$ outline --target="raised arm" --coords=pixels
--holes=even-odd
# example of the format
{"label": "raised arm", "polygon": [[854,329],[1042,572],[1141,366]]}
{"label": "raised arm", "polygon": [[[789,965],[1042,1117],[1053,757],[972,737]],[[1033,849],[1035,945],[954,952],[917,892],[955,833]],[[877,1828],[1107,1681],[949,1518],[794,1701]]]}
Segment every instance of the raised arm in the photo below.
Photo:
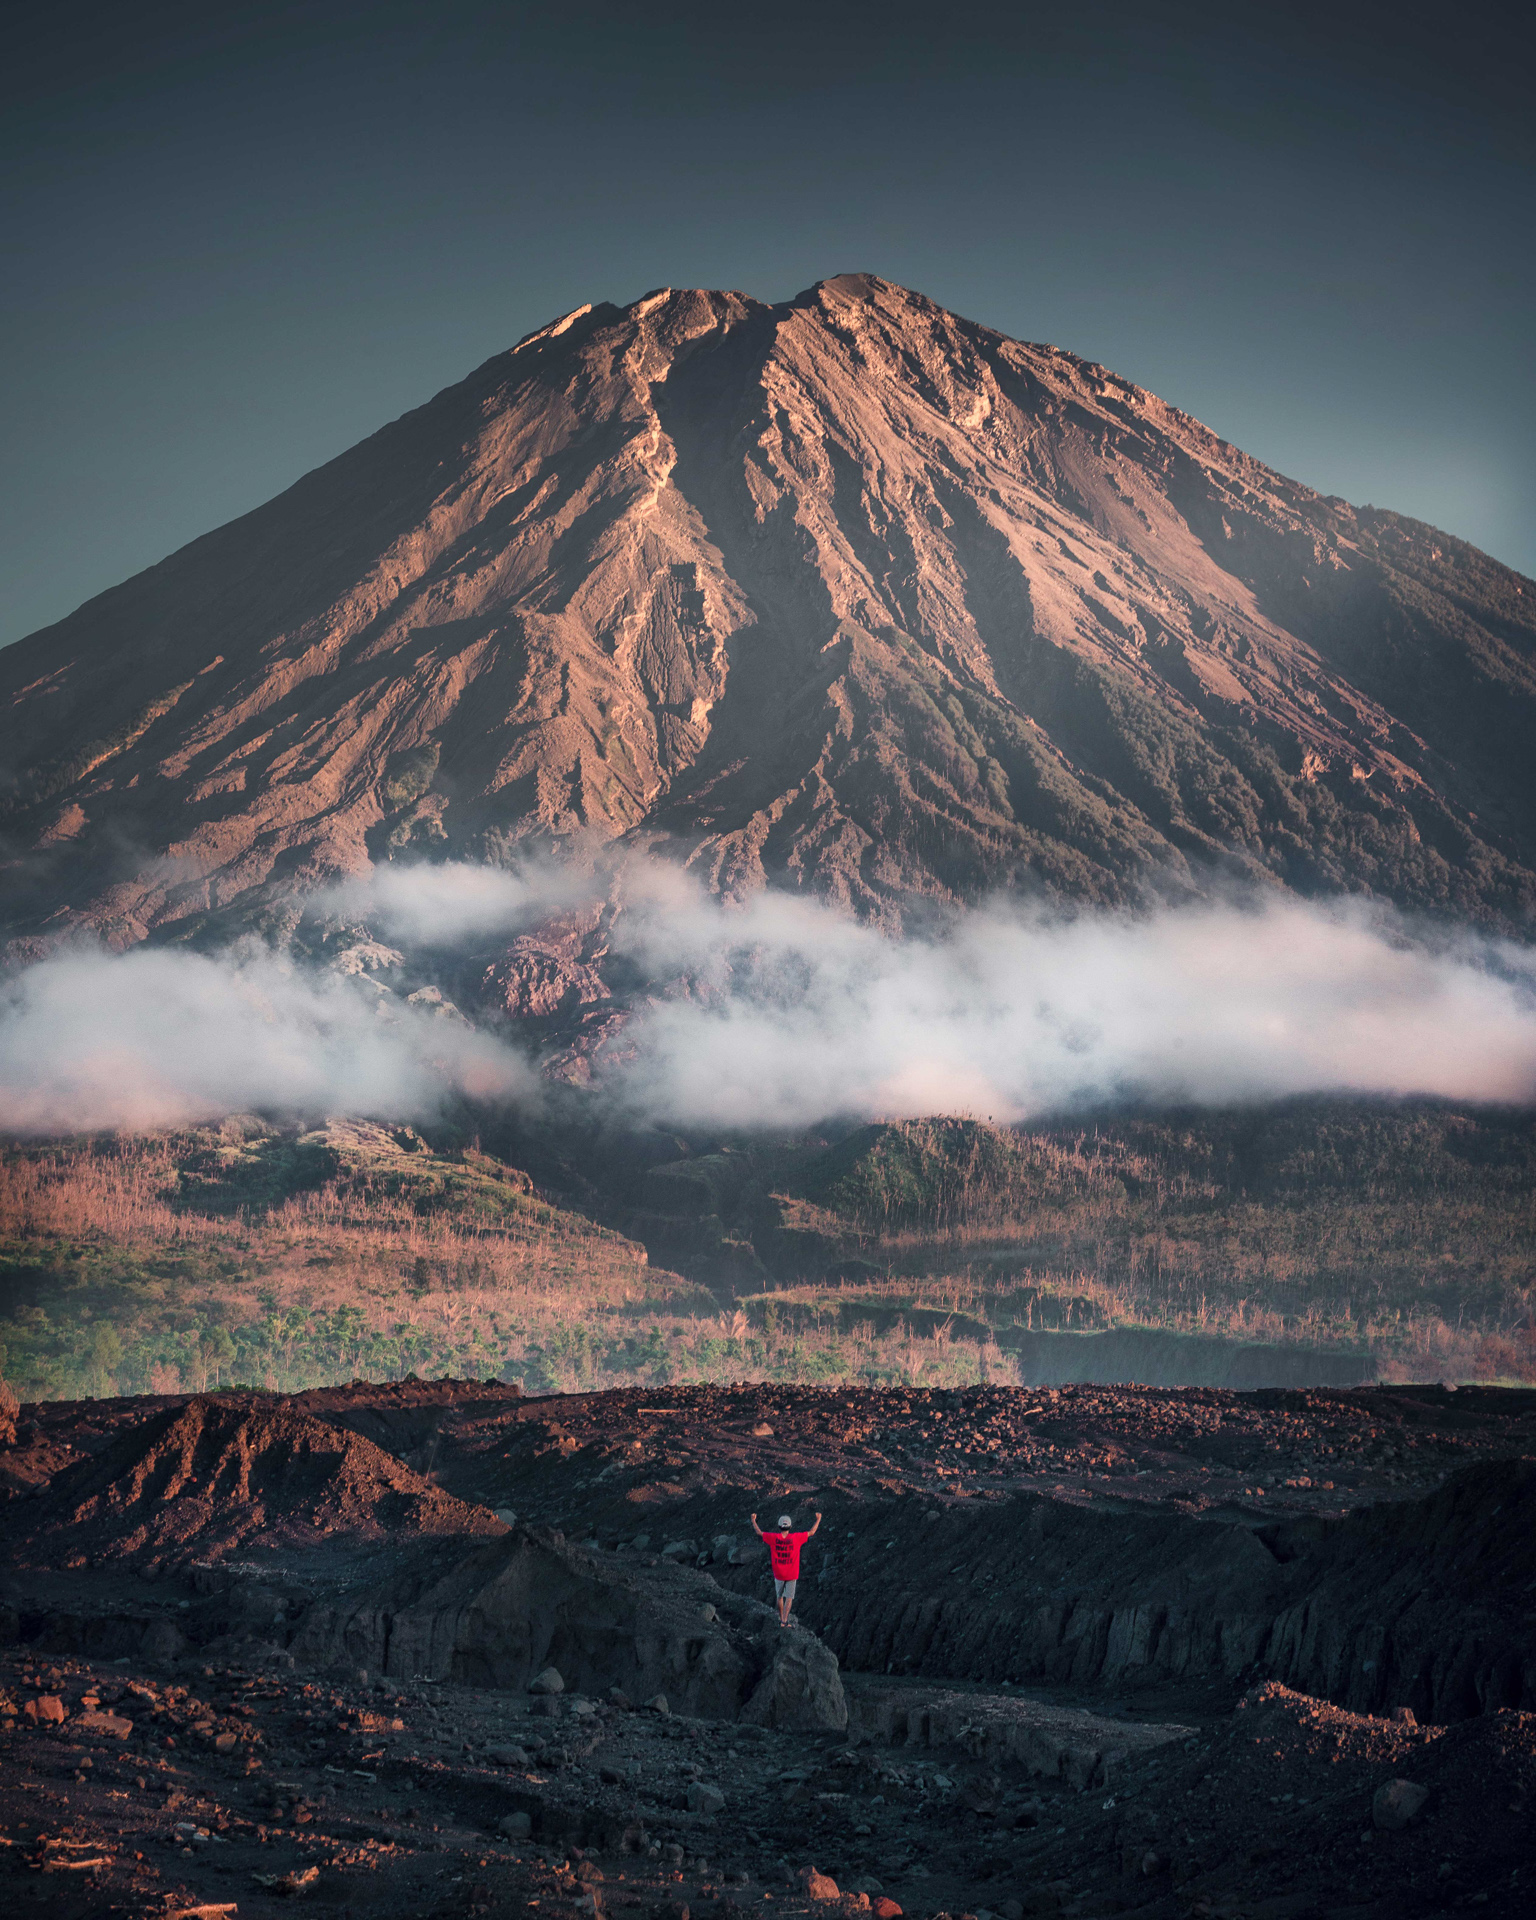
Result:
{"label": "raised arm", "polygon": [[814,1518],[814,1522],[809,1535],[806,1537],[811,1537],[819,1528],[823,1517],[821,1511],[816,1511]]}
{"label": "raised arm", "polygon": [[749,1517],[753,1529],[761,1535],[761,1529],[758,1522],[758,1517],[754,1511]]}

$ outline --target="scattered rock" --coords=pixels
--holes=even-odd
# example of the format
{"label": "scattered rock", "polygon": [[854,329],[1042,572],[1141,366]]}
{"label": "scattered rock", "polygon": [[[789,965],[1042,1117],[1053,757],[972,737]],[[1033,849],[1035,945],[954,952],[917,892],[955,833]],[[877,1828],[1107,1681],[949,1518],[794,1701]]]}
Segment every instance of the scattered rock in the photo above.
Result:
{"label": "scattered rock", "polygon": [[647,1709],[661,1716],[670,1715],[670,1706],[666,1695],[659,1692],[650,1697],[645,1703]]}
{"label": "scattered rock", "polygon": [[798,1878],[805,1890],[806,1897],[813,1901],[831,1901],[841,1898],[837,1882],[829,1876],[821,1873],[814,1867],[801,1868]]}
{"label": "scattered rock", "polygon": [[51,1695],[43,1695],[27,1701],[23,1709],[24,1718],[34,1724],[60,1724],[67,1718],[67,1711],[61,1698]]}
{"label": "scattered rock", "polygon": [[518,1811],[502,1816],[497,1823],[497,1830],[508,1838],[517,1839],[526,1839],[532,1834],[532,1817],[526,1812]]}
{"label": "scattered rock", "polygon": [[564,1692],[565,1686],[564,1679],[558,1670],[553,1667],[548,1667],[541,1671],[529,1684],[528,1692],[535,1695],[556,1695]]}
{"label": "scattered rock", "polygon": [[275,1875],[253,1874],[252,1878],[257,1885],[283,1896],[304,1895],[314,1889],[320,1879],[320,1869],[312,1865]]}
{"label": "scattered rock", "polygon": [[[876,1920],[901,1920],[903,1910],[896,1901],[887,1896],[876,1896],[871,1899],[871,1911]],[[1022,1908],[1020,1908],[1018,1920],[1022,1920]]]}
{"label": "scattered rock", "polygon": [[717,1787],[696,1782],[688,1787],[686,1797],[688,1810],[705,1815],[715,1815],[724,1809],[726,1802],[724,1793]]}

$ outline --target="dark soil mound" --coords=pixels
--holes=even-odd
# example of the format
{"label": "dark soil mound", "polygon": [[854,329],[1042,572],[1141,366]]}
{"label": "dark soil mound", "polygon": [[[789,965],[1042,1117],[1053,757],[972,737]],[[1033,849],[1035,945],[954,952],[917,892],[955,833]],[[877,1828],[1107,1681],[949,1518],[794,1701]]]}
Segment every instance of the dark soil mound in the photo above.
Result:
{"label": "dark soil mound", "polygon": [[[1520,1911],[1514,1890],[1529,1872],[1533,1852],[1528,1809],[1536,1778],[1536,1716],[1502,1709],[1450,1728],[1421,1727],[1353,1714],[1271,1682],[1249,1691],[1234,1713],[1205,1737],[1127,1757],[1114,1794],[1046,1837],[1031,1864],[1044,1880],[1081,1884],[1102,1862],[1118,1860],[1135,1913],[1165,1920],[1207,1914],[1338,1915],[1437,1914],[1475,1902],[1480,1911]],[[1405,1782],[1418,1809],[1399,1826],[1375,1813],[1377,1796]],[[1091,1912],[1132,1906],[1124,1897]]]}
{"label": "dark soil mound", "polygon": [[675,1712],[782,1727],[841,1730],[849,1717],[835,1657],[810,1633],[783,1633],[769,1606],[723,1590],[705,1573],[671,1564],[621,1565],[567,1543],[557,1531],[522,1529],[473,1549],[449,1567],[418,1562],[371,1591],[326,1600],[308,1611],[291,1649],[305,1664],[338,1664],[404,1680],[425,1678],[521,1692],[542,1669],[556,1668],[566,1686],[598,1696],[617,1686],[637,1701],[661,1693]]}
{"label": "dark soil mound", "polygon": [[524,1399],[521,1386],[496,1379],[482,1380],[445,1378],[421,1381],[413,1375],[401,1381],[313,1389],[291,1397],[288,1404],[362,1436],[419,1471],[430,1474],[438,1462],[445,1437],[468,1423],[503,1418]]}
{"label": "dark soil mound", "polygon": [[367,1439],[283,1405],[259,1399],[228,1401],[195,1399],[131,1429],[101,1451],[58,1475],[36,1502],[17,1503],[9,1514],[17,1564],[81,1566],[93,1561],[207,1560],[259,1542],[292,1545],[336,1534],[369,1541],[420,1534],[493,1535],[505,1530],[489,1513],[446,1494]]}

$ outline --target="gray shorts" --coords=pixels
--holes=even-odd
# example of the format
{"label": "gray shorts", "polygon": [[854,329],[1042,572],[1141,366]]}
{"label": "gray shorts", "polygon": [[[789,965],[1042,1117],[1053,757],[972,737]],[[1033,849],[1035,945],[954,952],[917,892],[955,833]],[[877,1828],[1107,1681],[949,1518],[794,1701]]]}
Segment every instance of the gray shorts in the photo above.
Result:
{"label": "gray shorts", "polygon": [[780,1580],[775,1579],[776,1596],[781,1599],[794,1599],[798,1583],[797,1579]]}

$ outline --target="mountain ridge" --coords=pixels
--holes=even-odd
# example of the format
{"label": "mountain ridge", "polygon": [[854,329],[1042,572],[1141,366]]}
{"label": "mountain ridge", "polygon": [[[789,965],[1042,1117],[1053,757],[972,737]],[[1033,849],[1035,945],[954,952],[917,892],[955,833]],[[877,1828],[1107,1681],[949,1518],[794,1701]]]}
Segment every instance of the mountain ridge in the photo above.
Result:
{"label": "mountain ridge", "polygon": [[1063,350],[1013,341],[872,275],[840,275],[774,307],[740,294],[668,289],[563,315],[279,495],[0,654],[0,830],[13,954],[86,928],[113,944],[291,929],[309,890],[383,859],[662,845],[730,894],[788,884],[894,925],[916,905],[1027,885],[1068,900],[1128,903],[1150,886],[1198,894],[1222,873],[1299,891],[1362,890],[1410,908],[1520,929],[1536,909],[1536,597],[1519,575],[1434,529],[1289,482],[1143,389]]}

